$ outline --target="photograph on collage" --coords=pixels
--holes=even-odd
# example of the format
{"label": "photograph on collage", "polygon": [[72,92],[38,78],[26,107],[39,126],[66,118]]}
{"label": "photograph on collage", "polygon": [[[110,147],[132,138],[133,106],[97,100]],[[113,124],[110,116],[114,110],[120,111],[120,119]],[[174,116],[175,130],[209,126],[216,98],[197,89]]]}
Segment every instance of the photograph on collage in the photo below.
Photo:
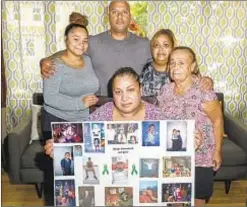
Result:
{"label": "photograph on collage", "polygon": [[84,123],[84,131],[83,129],[84,135],[84,144],[85,152],[92,153],[104,153],[105,151],[105,135],[104,124],[102,123],[98,123],[94,122],[96,123]]}
{"label": "photograph on collage", "polygon": [[140,177],[142,178],[146,177],[153,178],[158,178],[159,174],[159,159],[145,158],[141,158],[140,161]]}
{"label": "photograph on collage", "polygon": [[159,146],[160,144],[160,123],[157,121],[145,121],[143,122],[142,123],[142,146]]}
{"label": "photograph on collage", "polygon": [[164,178],[167,177],[190,177],[191,175],[191,156],[174,156],[172,157],[163,157],[162,162],[163,160],[163,169],[162,173]]}
{"label": "photograph on collage", "polygon": [[116,157],[112,157],[112,184],[127,184],[128,182],[128,159],[120,156]]}
{"label": "photograph on collage", "polygon": [[58,206],[76,206],[76,201],[75,203],[76,198],[75,193],[75,184],[74,180],[55,180],[55,205]]}
{"label": "photograph on collage", "polygon": [[52,134],[54,141],[54,143],[81,143],[83,142],[82,129],[82,123],[72,123],[63,122],[59,123],[52,123]]}
{"label": "photograph on collage", "polygon": [[162,184],[162,202],[191,202],[192,184],[190,183],[165,183],[167,184]]}
{"label": "photograph on collage", "polygon": [[88,157],[83,157],[83,184],[98,184],[100,183],[99,178],[99,166],[96,158]]}
{"label": "photograph on collage", "polygon": [[133,188],[131,187],[105,187],[105,206],[133,206]]}
{"label": "photograph on collage", "polygon": [[185,121],[167,121],[167,151],[187,151],[187,122]]}
{"label": "photograph on collage", "polygon": [[74,145],[73,148],[73,154],[75,157],[82,156],[82,146],[80,145]]}
{"label": "photograph on collage", "polygon": [[95,195],[94,186],[82,186],[84,187],[79,187],[78,189],[79,205],[81,207],[90,207],[95,206]]}
{"label": "photograph on collage", "polygon": [[123,145],[130,144],[138,144],[138,124],[136,123],[118,123],[114,124],[107,124],[107,131],[106,129],[107,135],[107,140],[109,145],[112,144],[125,144]]}
{"label": "photograph on collage", "polygon": [[54,172],[55,176],[73,176],[74,174],[74,166],[73,151],[73,147],[71,146],[54,146],[54,157],[56,157],[56,159],[54,159]]}
{"label": "photograph on collage", "polygon": [[158,201],[158,192],[157,181],[140,181],[139,186],[139,202],[142,203],[157,203]]}

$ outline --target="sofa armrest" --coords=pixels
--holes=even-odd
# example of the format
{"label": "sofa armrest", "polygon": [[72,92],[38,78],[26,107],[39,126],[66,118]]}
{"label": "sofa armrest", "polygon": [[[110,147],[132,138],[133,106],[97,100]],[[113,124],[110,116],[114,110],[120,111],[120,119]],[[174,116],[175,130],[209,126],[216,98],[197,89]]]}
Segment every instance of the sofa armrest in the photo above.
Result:
{"label": "sofa armrest", "polygon": [[227,113],[225,113],[224,116],[224,126],[225,132],[230,140],[231,140],[243,149],[247,155],[247,126],[246,126],[240,121],[238,119]]}
{"label": "sofa armrest", "polygon": [[11,183],[21,183],[19,175],[20,169],[20,163],[21,157],[27,148],[29,144],[31,132],[31,117],[25,117],[8,135],[8,142],[9,162],[9,172],[8,172]]}

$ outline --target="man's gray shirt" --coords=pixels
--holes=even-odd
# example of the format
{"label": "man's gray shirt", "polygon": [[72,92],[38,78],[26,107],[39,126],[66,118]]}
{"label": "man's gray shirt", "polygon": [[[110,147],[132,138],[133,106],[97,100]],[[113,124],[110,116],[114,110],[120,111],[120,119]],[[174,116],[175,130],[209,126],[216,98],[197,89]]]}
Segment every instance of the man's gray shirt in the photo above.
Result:
{"label": "man's gray shirt", "polygon": [[94,70],[100,82],[100,86],[99,95],[107,95],[107,85],[115,71],[121,67],[132,67],[139,75],[141,72],[143,67],[147,62],[151,60],[151,56],[149,40],[145,38],[140,37],[129,32],[128,37],[124,40],[116,40],[112,38],[109,31],[106,31],[95,36],[91,36],[89,42],[89,48],[88,53],[91,58]]}

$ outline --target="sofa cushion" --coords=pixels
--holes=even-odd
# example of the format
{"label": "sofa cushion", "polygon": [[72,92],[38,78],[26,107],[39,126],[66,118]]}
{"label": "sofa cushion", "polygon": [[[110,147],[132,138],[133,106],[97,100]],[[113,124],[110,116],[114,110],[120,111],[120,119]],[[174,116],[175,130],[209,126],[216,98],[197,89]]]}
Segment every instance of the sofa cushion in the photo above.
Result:
{"label": "sofa cushion", "polygon": [[37,159],[37,155],[41,153],[44,153],[44,149],[40,142],[36,140],[31,143],[33,144],[28,145],[28,146],[21,158],[21,168],[27,168],[25,169],[32,168],[38,168],[38,164],[36,160]]}
{"label": "sofa cushion", "polygon": [[43,107],[44,106],[32,104],[32,123],[30,139],[29,145],[30,143],[31,145],[32,141],[36,140],[40,140],[42,137],[42,132],[41,115],[41,111]]}
{"label": "sofa cushion", "polygon": [[222,154],[222,166],[234,166],[243,165],[247,165],[247,156],[245,152],[244,152],[242,148],[241,148],[228,138],[224,138],[226,139],[223,139]]}

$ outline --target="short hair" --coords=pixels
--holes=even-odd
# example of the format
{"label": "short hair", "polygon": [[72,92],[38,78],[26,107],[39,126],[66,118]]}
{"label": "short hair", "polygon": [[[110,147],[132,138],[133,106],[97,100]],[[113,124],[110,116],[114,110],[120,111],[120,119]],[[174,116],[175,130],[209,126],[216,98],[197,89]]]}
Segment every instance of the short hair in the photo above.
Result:
{"label": "short hair", "polygon": [[161,29],[155,33],[152,38],[150,44],[151,42],[151,46],[152,45],[155,39],[162,35],[164,35],[168,37],[172,44],[172,47],[175,47],[177,43],[177,41],[173,32],[171,31],[173,30],[167,29]]}
{"label": "short hair", "polygon": [[197,61],[195,52],[189,47],[185,46],[177,46],[179,47],[174,47],[171,52],[168,59],[168,70],[170,73],[170,62],[171,56],[174,51],[181,50],[187,50],[190,54],[192,57],[192,62],[195,63],[195,67],[193,71],[192,70],[192,74],[199,76],[200,76],[200,72],[199,67]]}
{"label": "short hair", "polygon": [[180,133],[180,130],[178,130],[176,131]]}
{"label": "short hair", "polygon": [[128,7],[129,12],[130,10],[130,6],[128,2],[129,1],[116,0],[115,1],[111,1],[108,8],[108,10],[109,12],[111,8],[113,3],[118,1],[119,2],[125,2]]}
{"label": "short hair", "polygon": [[136,83],[137,81],[140,87],[140,83],[139,76],[135,70],[133,68],[129,67],[122,67],[118,69],[113,75],[111,79],[111,88],[113,88],[113,84],[115,79],[118,77],[129,76],[135,79],[136,81]]}

